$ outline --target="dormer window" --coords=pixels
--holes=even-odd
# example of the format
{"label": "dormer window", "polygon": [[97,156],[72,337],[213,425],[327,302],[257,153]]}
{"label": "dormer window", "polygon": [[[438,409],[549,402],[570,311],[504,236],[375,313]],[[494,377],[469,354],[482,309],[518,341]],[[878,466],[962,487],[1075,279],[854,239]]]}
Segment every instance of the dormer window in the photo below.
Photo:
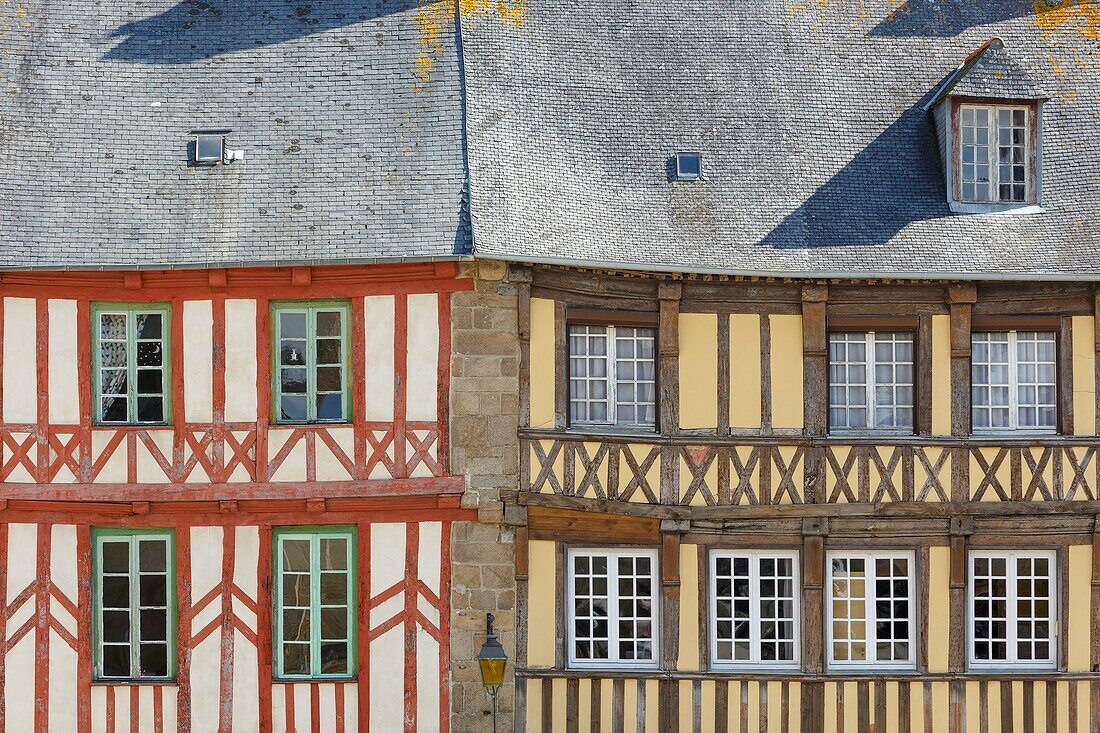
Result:
{"label": "dormer window", "polygon": [[1029,201],[1028,148],[1028,108],[1016,106],[961,104],[959,108],[959,200],[964,202],[983,203],[1023,203]]}
{"label": "dormer window", "polygon": [[1046,96],[1034,84],[1024,68],[1009,55],[1001,39],[994,37],[975,50],[942,83],[925,107],[932,114],[944,168],[948,201],[951,210],[956,213],[1041,212],[1042,108]]}

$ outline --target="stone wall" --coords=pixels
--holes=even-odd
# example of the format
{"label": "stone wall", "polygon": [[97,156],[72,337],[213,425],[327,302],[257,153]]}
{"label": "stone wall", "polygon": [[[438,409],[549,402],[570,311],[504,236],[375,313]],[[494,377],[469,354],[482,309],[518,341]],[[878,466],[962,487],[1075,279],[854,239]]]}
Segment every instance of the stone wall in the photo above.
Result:
{"label": "stone wall", "polygon": [[503,263],[485,261],[463,264],[463,274],[474,279],[475,290],[456,293],[452,301],[451,464],[453,473],[466,476],[467,488],[463,506],[478,509],[478,522],[457,523],[453,535],[452,628],[451,632],[452,730],[464,733],[492,731],[489,700],[482,685],[476,658],[484,639],[486,613],[493,613],[502,643],[510,659],[507,682],[498,696],[498,731],[512,731],[514,692],[511,681],[515,654],[516,585],[514,575],[514,530],[503,526],[499,490],[518,487],[518,387],[519,350],[516,288],[507,281],[507,266]]}

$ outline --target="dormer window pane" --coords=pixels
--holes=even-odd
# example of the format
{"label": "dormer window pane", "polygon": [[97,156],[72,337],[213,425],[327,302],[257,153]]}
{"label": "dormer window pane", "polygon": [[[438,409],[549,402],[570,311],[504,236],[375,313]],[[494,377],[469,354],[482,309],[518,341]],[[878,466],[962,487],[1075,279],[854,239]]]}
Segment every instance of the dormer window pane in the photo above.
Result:
{"label": "dormer window pane", "polygon": [[1009,203],[1023,203],[1028,197],[1027,164],[1027,112],[1026,108],[964,105],[960,109],[960,138],[959,155],[961,199],[968,202]]}

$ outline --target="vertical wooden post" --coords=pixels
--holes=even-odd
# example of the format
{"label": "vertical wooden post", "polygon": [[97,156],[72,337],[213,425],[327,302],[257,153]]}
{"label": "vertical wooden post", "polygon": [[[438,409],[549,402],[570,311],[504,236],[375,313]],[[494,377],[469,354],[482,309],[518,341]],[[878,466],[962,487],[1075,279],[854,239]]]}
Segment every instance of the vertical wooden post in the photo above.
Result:
{"label": "vertical wooden post", "polygon": [[[661,282],[658,287],[659,311],[658,338],[659,342],[658,389],[658,415],[660,434],[667,436],[679,433],[679,377],[678,368],[679,346],[679,332],[678,323],[682,286],[681,282]],[[664,446],[661,450],[661,502],[667,504],[676,504],[678,500],[679,458],[675,446]]]}
{"label": "vertical wooden post", "polygon": [[[527,666],[528,608],[529,554],[529,539],[525,507],[515,507],[515,521],[523,521],[524,525],[516,527],[514,544],[516,592],[515,655],[515,669],[520,670]],[[515,678],[514,733],[524,733],[526,726],[526,679],[517,674]],[[511,511],[507,519],[512,520]]]}
{"label": "vertical wooden post", "polygon": [[[662,602],[661,615],[660,666],[663,671],[672,671],[676,669],[679,647],[680,606],[679,602],[680,586],[680,550],[681,532],[687,529],[686,524],[676,520],[661,520],[661,554],[660,558]],[[659,682],[660,697],[658,707],[659,731],[673,731],[678,720],[679,702],[679,687],[677,681],[663,678]]]}
{"label": "vertical wooden post", "polygon": [[568,356],[568,338],[565,302],[555,300],[554,317],[554,356],[555,362],[558,366],[555,371],[555,394],[554,398],[555,410],[555,428],[562,431],[568,426],[569,404],[568,395],[569,381]]}
{"label": "vertical wooden post", "polygon": [[[973,531],[973,520],[969,517],[953,517],[951,521],[950,537],[949,638],[949,671],[955,674],[960,674],[966,672],[966,640],[965,629],[968,537]],[[965,701],[965,682],[960,680],[951,680],[949,690],[949,733],[962,733],[963,729]]]}
{"label": "vertical wooden post", "polygon": [[[971,326],[972,308],[977,299],[976,286],[972,284],[957,284],[949,286],[948,297],[950,312],[951,365],[951,427],[953,436],[966,437],[971,433]],[[952,502],[963,502],[969,498],[969,452],[967,447],[952,448]]]}
{"label": "vertical wooden post", "polygon": [[[514,268],[510,274],[510,280],[516,284],[517,294],[519,353],[518,379],[519,383],[518,410],[518,424],[521,429],[530,427],[530,351],[531,299],[530,291],[531,277],[529,268]],[[521,490],[529,490],[530,472],[530,447],[522,438],[519,442],[519,485]],[[568,355],[561,355],[564,360]]]}
{"label": "vertical wooden post", "polygon": [[[825,565],[824,538],[828,531],[827,518],[809,518],[803,520],[802,587],[802,603],[801,616],[803,653],[802,672],[808,675],[820,675],[825,671],[824,637],[824,589]],[[824,683],[819,681],[804,681],[801,686],[802,693],[801,708],[801,730],[805,733],[821,733],[824,729]]]}
{"label": "vertical wooden post", "polygon": [[[1094,324],[1094,339],[1096,359],[1095,360],[1096,384],[1100,386],[1100,290],[1094,296],[1093,306]],[[1096,389],[1096,419],[1095,432],[1100,435],[1100,388]]]}
{"label": "vertical wooden post", "polygon": [[730,431],[731,377],[730,313],[718,312],[717,317],[717,333],[718,359],[717,376],[718,380],[717,391],[717,435],[726,437]]}
{"label": "vertical wooden post", "polygon": [[932,326],[932,316],[928,314],[920,314],[918,318],[918,322],[916,338],[916,399],[915,432],[923,437],[932,435],[933,373],[933,365],[932,354],[933,347]]}
{"label": "vertical wooden post", "polygon": [[1073,352],[1072,316],[1063,316],[1060,320],[1057,348],[1057,387],[1058,393],[1057,416],[1059,433],[1063,435],[1074,435]]}
{"label": "vertical wooden post", "polygon": [[[802,312],[804,379],[804,432],[810,436],[824,436],[827,431],[828,402],[827,397],[827,339],[826,306],[828,291],[827,285],[805,285],[802,289]],[[806,503],[813,503],[825,494],[824,485],[824,447],[810,446],[805,449],[804,466],[804,494]]]}

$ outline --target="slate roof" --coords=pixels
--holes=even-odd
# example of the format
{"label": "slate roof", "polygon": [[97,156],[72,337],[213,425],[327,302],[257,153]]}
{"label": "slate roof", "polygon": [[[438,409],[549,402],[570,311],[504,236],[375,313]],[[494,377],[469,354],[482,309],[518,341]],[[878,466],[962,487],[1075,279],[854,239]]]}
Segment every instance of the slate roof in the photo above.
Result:
{"label": "slate roof", "polygon": [[985,97],[1018,100],[1049,100],[1049,95],[1039,89],[1025,69],[1015,61],[1005,47],[1002,39],[994,36],[970,55],[947,79],[939,88],[934,96],[923,108],[930,109],[947,96]]}
{"label": "slate roof", "polygon": [[[460,78],[453,9],[446,3],[426,4],[413,0],[115,0],[105,2],[0,2],[0,268],[146,267],[449,258],[468,243]],[[244,150],[244,161],[212,168],[189,167],[187,145],[192,129],[230,128],[227,148]]]}
{"label": "slate roof", "polygon": [[[520,26],[463,19],[463,55],[467,78],[473,227],[476,252],[484,257],[659,270],[751,274],[1043,278],[1100,278],[1100,40],[1097,0],[989,0],[973,3],[934,0],[756,0],[752,2],[530,0]],[[1043,110],[1043,214],[953,214],[949,209],[932,121],[924,106],[953,70],[991,36],[1001,37],[1013,64],[1050,97]],[[696,182],[670,182],[667,166],[673,152],[694,149],[702,152],[703,178]]]}

